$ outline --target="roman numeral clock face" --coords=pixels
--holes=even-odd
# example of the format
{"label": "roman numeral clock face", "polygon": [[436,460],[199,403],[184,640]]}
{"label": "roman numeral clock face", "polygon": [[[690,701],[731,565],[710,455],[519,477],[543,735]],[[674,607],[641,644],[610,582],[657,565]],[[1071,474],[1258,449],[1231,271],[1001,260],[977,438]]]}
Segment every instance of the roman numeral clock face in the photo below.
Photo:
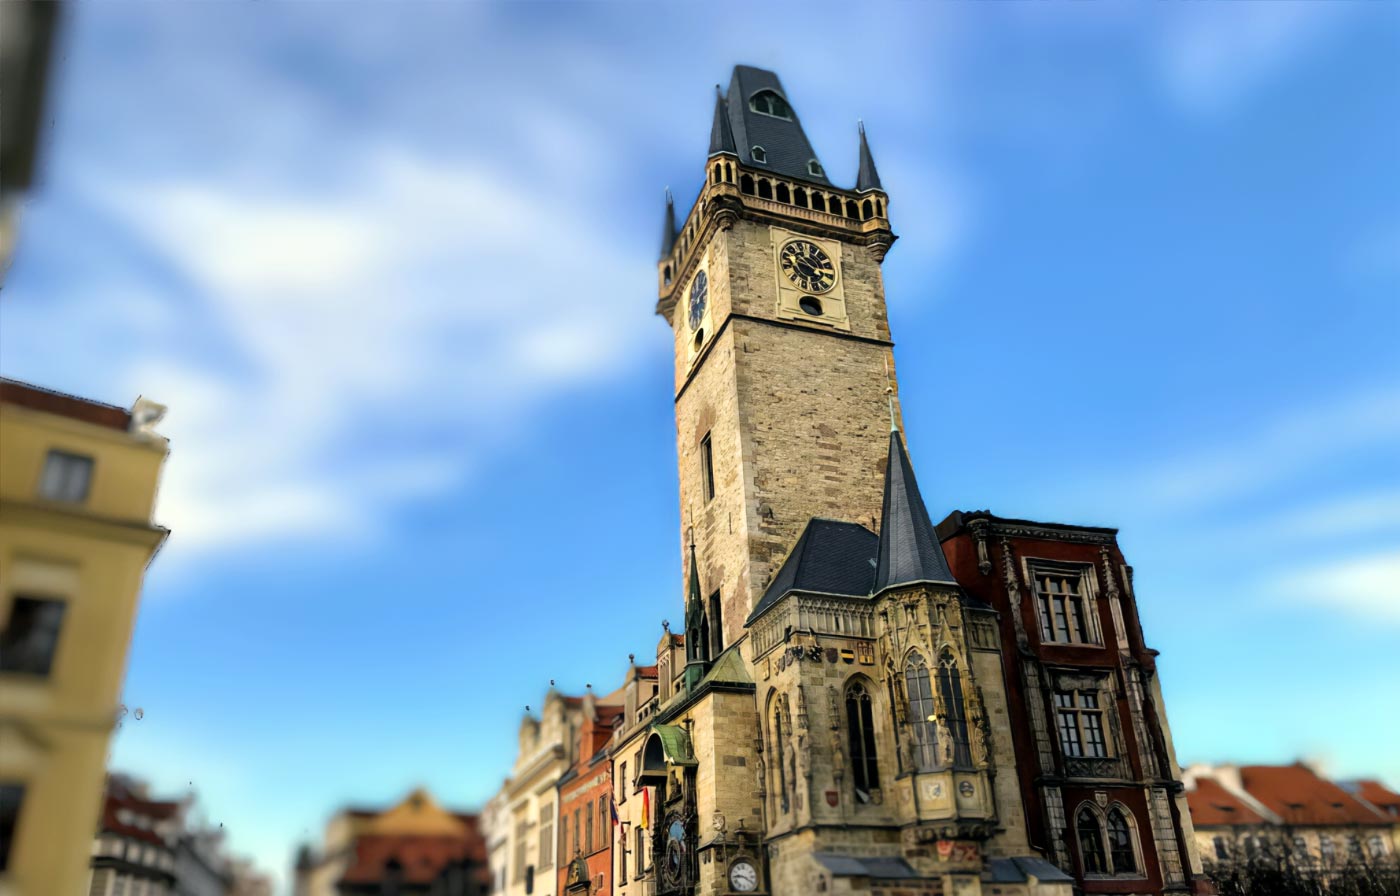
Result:
{"label": "roman numeral clock face", "polygon": [[798,287],[810,293],[823,293],[829,290],[835,285],[836,275],[834,266],[831,260],[819,246],[807,240],[795,240],[784,245],[780,253],[780,264],[785,275]]}

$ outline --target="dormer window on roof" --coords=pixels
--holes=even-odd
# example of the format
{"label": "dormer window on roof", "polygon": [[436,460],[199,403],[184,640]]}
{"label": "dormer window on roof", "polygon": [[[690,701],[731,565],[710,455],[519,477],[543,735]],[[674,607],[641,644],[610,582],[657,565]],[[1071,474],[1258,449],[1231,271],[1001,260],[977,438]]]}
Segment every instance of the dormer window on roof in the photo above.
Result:
{"label": "dormer window on roof", "polygon": [[753,95],[750,101],[750,109],[758,113],[787,120],[792,120],[792,113],[791,108],[783,98],[772,90],[762,90]]}
{"label": "dormer window on roof", "polygon": [[823,170],[819,162],[815,159],[811,159],[807,164],[808,173],[814,176],[824,176]]}
{"label": "dormer window on roof", "polygon": [[754,162],[759,163],[766,163],[766,152],[763,147],[755,145],[751,149],[751,156]]}

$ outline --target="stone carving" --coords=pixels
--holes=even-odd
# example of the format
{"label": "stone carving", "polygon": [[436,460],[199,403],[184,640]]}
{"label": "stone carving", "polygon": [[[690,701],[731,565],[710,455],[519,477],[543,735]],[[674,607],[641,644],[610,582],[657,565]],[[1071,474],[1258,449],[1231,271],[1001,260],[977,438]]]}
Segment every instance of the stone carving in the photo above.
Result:
{"label": "stone carving", "polygon": [[1004,578],[1018,646],[1022,650],[1028,649],[1028,639],[1024,626],[1021,610],[1021,592],[1010,545],[1007,538],[1001,537],[1000,542]]}
{"label": "stone carving", "polygon": [[804,731],[808,729],[808,722],[809,716],[805,689],[800,683],[797,687],[798,708],[797,715],[797,730]]}

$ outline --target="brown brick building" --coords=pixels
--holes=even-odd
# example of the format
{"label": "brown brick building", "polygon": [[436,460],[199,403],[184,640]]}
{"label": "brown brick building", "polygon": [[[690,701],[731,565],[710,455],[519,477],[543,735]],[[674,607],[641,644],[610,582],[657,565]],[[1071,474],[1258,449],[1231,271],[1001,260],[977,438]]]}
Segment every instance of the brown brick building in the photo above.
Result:
{"label": "brown brick building", "polygon": [[611,843],[614,835],[612,820],[612,768],[607,749],[614,730],[621,722],[623,706],[596,705],[591,695],[585,698],[582,722],[579,732],[578,760],[558,781],[559,830],[557,893],[603,896],[612,892]]}

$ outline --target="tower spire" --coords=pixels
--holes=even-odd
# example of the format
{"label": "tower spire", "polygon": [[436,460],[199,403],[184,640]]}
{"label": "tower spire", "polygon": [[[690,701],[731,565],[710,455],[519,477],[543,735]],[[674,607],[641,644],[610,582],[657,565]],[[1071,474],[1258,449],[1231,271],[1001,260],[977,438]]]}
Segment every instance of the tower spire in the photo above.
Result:
{"label": "tower spire", "polygon": [[876,594],[895,586],[920,582],[956,584],[918,487],[907,452],[898,431],[891,431],[882,513],[879,548],[874,589]]}
{"label": "tower spire", "polygon": [[709,156],[720,154],[726,154],[737,155],[737,150],[729,117],[728,104],[718,83],[715,87],[716,97],[714,116],[710,138]]}
{"label": "tower spire", "polygon": [[660,257],[665,258],[671,251],[674,246],[677,233],[674,202],[671,190],[667,187],[665,191],[665,199],[666,205],[663,236]]}
{"label": "tower spire", "polygon": [[868,143],[863,120],[858,120],[859,142],[859,167],[856,188],[857,192],[865,192],[883,189]]}

